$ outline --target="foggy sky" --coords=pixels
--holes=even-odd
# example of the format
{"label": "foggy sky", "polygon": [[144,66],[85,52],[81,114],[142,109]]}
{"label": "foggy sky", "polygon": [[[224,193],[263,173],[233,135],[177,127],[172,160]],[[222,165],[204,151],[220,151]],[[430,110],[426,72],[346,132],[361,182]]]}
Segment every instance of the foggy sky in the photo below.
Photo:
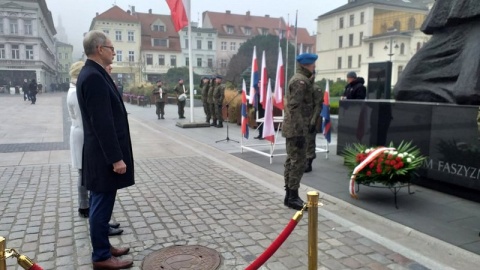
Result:
{"label": "foggy sky", "polygon": [[[347,0],[239,0],[191,0],[192,10],[192,21],[201,23],[201,15],[203,11],[224,12],[228,10],[235,14],[244,14],[249,10],[253,16],[263,16],[267,14],[273,17],[284,17],[285,21],[290,14],[290,24],[294,24],[296,10],[298,10],[298,27],[303,27],[308,29],[311,34],[316,33],[316,23],[314,20],[320,15],[347,3]],[[92,19],[96,16],[96,12],[102,13],[112,7],[115,4],[124,10],[128,10],[130,5],[134,5],[137,12],[148,12],[148,9],[152,9],[152,12],[158,14],[171,14],[165,0],[109,0],[105,1],[91,0],[46,0],[48,7],[52,13],[56,28],[57,27],[59,14],[68,37],[68,42],[74,46],[74,60],[81,56],[82,49],[82,41],[83,33],[88,32]]]}

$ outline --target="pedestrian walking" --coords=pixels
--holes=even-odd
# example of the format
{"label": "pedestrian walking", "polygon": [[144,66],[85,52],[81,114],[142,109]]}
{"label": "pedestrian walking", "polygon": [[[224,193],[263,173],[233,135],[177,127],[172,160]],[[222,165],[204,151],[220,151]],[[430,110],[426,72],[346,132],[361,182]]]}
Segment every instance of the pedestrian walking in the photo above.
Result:
{"label": "pedestrian walking", "polygon": [[133,260],[121,260],[116,257],[129,253],[129,248],[116,248],[111,245],[108,238],[109,224],[115,201],[117,190],[130,186],[134,184],[134,166],[132,148],[127,114],[122,99],[112,79],[104,68],[112,63],[116,53],[111,41],[103,32],[94,30],[87,33],[83,41],[84,49],[87,59],[78,77],[76,88],[78,101],[82,117],[84,129],[84,144],[82,160],[82,179],[90,193],[90,236],[93,250],[92,255],[93,268],[120,269],[127,268],[133,265]]}
{"label": "pedestrian walking", "polygon": [[22,90],[24,94],[24,101],[28,100],[26,99],[30,100],[29,91],[29,84],[27,79],[24,79],[24,82],[22,86]]}
{"label": "pedestrian walking", "polygon": [[36,96],[38,92],[37,88],[38,86],[35,79],[32,79],[29,85],[29,94],[31,102],[31,104],[35,104],[36,102]]}
{"label": "pedestrian walking", "polygon": [[299,197],[298,191],[305,168],[306,152],[306,136],[308,132],[308,127],[313,109],[313,85],[311,80],[315,67],[315,62],[318,57],[316,54],[305,53],[299,55],[296,59],[298,63],[296,72],[290,80],[285,95],[285,101],[284,118],[282,128],[282,134],[286,139],[286,146],[287,156],[284,167],[284,176],[286,193],[284,203],[287,207],[297,210],[303,209],[304,201]]}

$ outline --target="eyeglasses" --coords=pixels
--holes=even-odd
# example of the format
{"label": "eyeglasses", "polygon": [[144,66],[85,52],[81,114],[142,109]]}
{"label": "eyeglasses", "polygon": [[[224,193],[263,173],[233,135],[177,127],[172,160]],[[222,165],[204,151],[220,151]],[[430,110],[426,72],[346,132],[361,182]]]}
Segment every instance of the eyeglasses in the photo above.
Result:
{"label": "eyeglasses", "polygon": [[112,46],[107,46],[103,45],[100,47],[104,47],[109,48],[113,53],[115,50],[116,49]]}

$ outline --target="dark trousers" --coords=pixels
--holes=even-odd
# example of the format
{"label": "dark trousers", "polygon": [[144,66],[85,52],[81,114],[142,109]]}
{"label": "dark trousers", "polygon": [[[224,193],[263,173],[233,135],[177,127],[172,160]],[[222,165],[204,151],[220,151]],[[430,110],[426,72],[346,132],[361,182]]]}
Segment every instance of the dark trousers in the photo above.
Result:
{"label": "dark trousers", "polygon": [[184,117],[184,109],[186,102],[187,101],[177,101],[178,111],[179,118],[180,117]]}
{"label": "dark trousers", "polygon": [[35,104],[36,100],[36,94],[31,94],[30,97],[31,102],[32,100],[32,104]]}
{"label": "dark trousers", "polygon": [[26,99],[30,100],[29,92],[28,91],[24,91],[24,100],[28,100]]}
{"label": "dark trousers", "polygon": [[[258,104],[258,118],[261,119],[259,118],[264,118],[265,112],[265,111],[261,104]],[[259,125],[258,129],[259,133],[259,137],[263,137],[263,131],[264,123],[260,125]]]}
{"label": "dark trousers", "polygon": [[156,107],[156,114],[160,116],[161,115],[162,117],[165,113],[164,112],[165,102],[157,102],[155,103]]}
{"label": "dark trousers", "polygon": [[89,213],[90,231],[90,236],[93,250],[92,255],[92,261],[95,262],[103,261],[111,257],[110,247],[111,247],[108,236],[109,228],[108,224],[111,218],[115,201],[116,191],[110,192],[96,192],[90,191],[90,209]]}

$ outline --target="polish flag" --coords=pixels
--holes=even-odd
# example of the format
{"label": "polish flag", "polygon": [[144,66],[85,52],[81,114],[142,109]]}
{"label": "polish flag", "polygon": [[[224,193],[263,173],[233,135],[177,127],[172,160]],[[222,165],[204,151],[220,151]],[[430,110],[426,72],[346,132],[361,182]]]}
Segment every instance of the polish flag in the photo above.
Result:
{"label": "polish flag", "polygon": [[180,31],[182,29],[186,26],[188,26],[188,22],[189,22],[188,18],[187,13],[189,10],[190,5],[189,0],[166,0],[171,12],[171,18],[175,28],[176,32]]}
{"label": "polish flag", "polygon": [[266,109],[266,94],[267,81],[268,75],[267,77],[267,72],[265,55],[265,51],[263,51],[262,56],[261,75],[260,82],[261,80],[260,89],[260,102],[263,108]]}
{"label": "polish flag", "polygon": [[266,100],[264,123],[263,132],[263,138],[271,142],[271,143],[275,143],[275,133],[273,119],[273,103],[272,92],[271,83],[269,79],[268,81],[268,85],[266,91],[266,96],[265,100]]}
{"label": "polish flag", "polygon": [[281,110],[285,109],[284,108],[283,95],[285,80],[284,68],[282,56],[282,50],[280,46],[279,48],[279,52],[277,66],[276,74],[276,78],[274,92],[274,106]]}
{"label": "polish flag", "polygon": [[256,98],[256,94],[258,91],[259,72],[256,54],[256,46],[254,46],[253,53],[251,71],[250,86],[249,99],[249,103],[253,105],[256,109],[258,105],[257,103],[258,101]]}
{"label": "polish flag", "polygon": [[327,79],[326,88],[326,89],[324,93],[324,99],[322,109],[320,115],[323,118],[322,125],[323,134],[328,143],[332,142],[331,141],[331,132],[330,111],[330,103],[329,98],[330,100],[329,89],[329,82]]}
{"label": "polish flag", "polygon": [[242,91],[242,95],[241,114],[241,130],[242,136],[248,139],[249,134],[248,123],[248,117],[247,102],[246,85],[245,80],[243,80]]}

